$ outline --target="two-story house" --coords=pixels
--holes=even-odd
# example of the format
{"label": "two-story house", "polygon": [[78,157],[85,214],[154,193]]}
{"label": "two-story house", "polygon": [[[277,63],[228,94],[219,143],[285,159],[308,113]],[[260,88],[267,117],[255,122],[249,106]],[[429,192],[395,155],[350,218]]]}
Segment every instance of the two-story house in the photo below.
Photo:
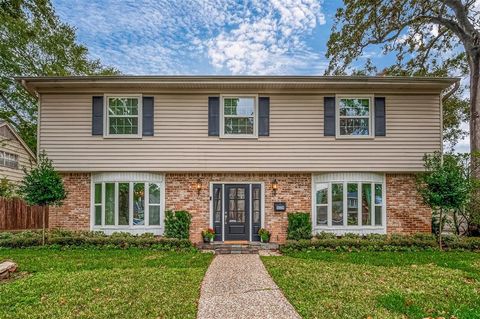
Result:
{"label": "two-story house", "polygon": [[287,212],[310,211],[314,232],[357,233],[402,233],[429,232],[431,228],[431,213],[416,192],[415,173],[423,170],[423,154],[442,150],[442,91],[456,82],[455,78],[262,76],[113,76],[109,77],[26,77],[17,79],[39,100],[39,121],[38,150],[45,150],[63,176],[69,195],[64,205],[50,210],[50,225],[61,228],[100,230],[110,233],[116,231],[163,233],[165,210],[188,210],[192,215],[191,239],[195,242],[201,241],[201,230],[211,226],[216,230],[216,240],[258,240],[258,230],[262,227],[272,231],[272,241],[281,243],[286,240]]}

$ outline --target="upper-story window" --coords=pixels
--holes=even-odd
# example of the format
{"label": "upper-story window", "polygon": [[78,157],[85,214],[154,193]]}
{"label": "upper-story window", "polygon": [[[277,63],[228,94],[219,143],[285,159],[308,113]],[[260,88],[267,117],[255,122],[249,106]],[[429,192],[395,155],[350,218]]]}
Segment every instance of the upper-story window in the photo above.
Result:
{"label": "upper-story window", "polygon": [[338,111],[338,128],[337,135],[341,137],[370,137],[372,134],[372,124],[372,105],[370,97],[341,97],[337,99]]}
{"label": "upper-story window", "polygon": [[0,166],[2,166],[14,169],[18,169],[19,165],[18,160],[18,155],[6,152],[0,151]]}
{"label": "upper-story window", "polygon": [[140,96],[106,96],[106,136],[131,137],[137,137],[141,136],[141,123],[142,101]]}
{"label": "upper-story window", "polygon": [[227,137],[255,137],[257,134],[257,127],[256,129],[257,121],[257,98],[254,96],[243,96],[239,97],[227,96],[222,97],[222,136]]}

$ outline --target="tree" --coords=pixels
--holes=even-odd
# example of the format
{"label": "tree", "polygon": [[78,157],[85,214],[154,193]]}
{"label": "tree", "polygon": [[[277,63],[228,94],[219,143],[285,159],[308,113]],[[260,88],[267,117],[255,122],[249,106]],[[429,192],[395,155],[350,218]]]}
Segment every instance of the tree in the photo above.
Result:
{"label": "tree", "polygon": [[117,73],[116,69],[103,67],[99,60],[92,60],[88,58],[88,51],[86,47],[76,43],[75,29],[59,20],[49,0],[1,0],[0,5],[0,118],[10,123],[20,134],[32,150],[36,150],[36,138],[37,104],[36,99],[26,92],[12,77],[17,76],[55,76],[102,74],[112,74]]}
{"label": "tree", "polygon": [[15,194],[15,185],[9,181],[6,177],[4,177],[0,179],[0,197],[9,198],[13,197]]}
{"label": "tree", "polygon": [[45,241],[45,206],[51,205],[56,206],[60,206],[67,195],[61,176],[55,170],[52,161],[48,159],[45,150],[39,156],[37,165],[28,171],[24,167],[25,176],[18,190],[23,199],[30,205],[38,205],[43,206],[43,244]]}
{"label": "tree", "polygon": [[465,175],[463,163],[463,155],[447,154],[443,154],[439,152],[424,155],[424,163],[425,171],[421,173],[417,176],[417,188],[419,193],[422,197],[425,204],[439,212],[439,232],[438,230],[440,248],[442,248],[442,237],[444,214],[452,210],[459,210],[467,204],[471,191],[471,186],[469,177]]}
{"label": "tree", "polygon": [[[351,0],[344,0],[345,7],[337,10],[335,23],[328,44],[327,57],[332,58],[327,72],[337,74],[344,73],[347,67],[363,55],[369,46],[382,50],[383,54],[396,54],[396,63],[389,70],[404,70],[408,74],[422,75],[435,73],[439,70],[455,70],[458,75],[469,74],[470,80],[470,137],[472,153],[480,150],[480,7],[475,0]],[[480,176],[480,171],[476,171],[476,176]]]}

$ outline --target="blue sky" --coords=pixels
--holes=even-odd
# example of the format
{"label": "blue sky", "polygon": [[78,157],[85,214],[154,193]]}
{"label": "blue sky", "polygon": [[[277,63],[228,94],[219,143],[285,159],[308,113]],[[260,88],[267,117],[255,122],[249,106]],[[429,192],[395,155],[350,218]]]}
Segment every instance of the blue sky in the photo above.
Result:
{"label": "blue sky", "polygon": [[[78,41],[88,47],[91,57],[100,59],[103,64],[115,67],[125,74],[145,75],[149,74],[164,75],[254,74],[271,75],[322,75],[328,63],[325,52],[336,9],[343,4],[340,0],[249,0],[245,1],[223,0],[53,0],[54,7],[61,19],[76,28]],[[392,56],[385,56],[376,48],[369,48],[354,66],[363,66],[366,57],[370,58],[379,70],[395,62]],[[457,147],[458,152],[468,150],[468,141],[464,140]]]}
{"label": "blue sky", "polygon": [[[323,74],[327,63],[325,56],[326,46],[336,10],[343,2],[335,0],[252,0],[243,2],[231,0],[154,0],[132,1],[104,0],[54,0],[53,4],[61,19],[74,26],[77,30],[78,41],[87,46],[92,57],[101,59],[104,64],[114,66],[126,74]],[[392,63],[391,59],[372,51],[365,54],[374,57],[374,62],[381,67]]]}

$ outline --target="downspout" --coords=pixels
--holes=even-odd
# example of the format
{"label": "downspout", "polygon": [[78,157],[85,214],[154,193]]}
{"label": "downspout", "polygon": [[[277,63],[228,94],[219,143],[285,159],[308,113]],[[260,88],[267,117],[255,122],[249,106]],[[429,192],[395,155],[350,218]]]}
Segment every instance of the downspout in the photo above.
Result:
{"label": "downspout", "polygon": [[449,91],[447,93],[443,94],[442,98],[442,102],[443,102],[447,99],[454,93],[457,91],[460,85],[460,81],[459,80],[454,83],[454,87]]}

